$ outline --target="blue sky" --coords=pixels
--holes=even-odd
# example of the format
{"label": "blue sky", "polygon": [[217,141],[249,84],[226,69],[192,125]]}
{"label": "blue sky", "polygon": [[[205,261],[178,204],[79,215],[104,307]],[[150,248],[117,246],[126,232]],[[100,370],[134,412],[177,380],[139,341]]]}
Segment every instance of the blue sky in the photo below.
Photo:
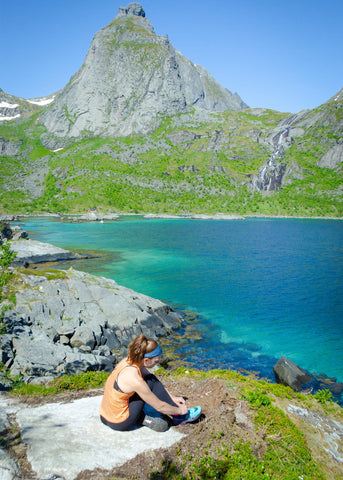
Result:
{"label": "blue sky", "polygon": [[[196,0],[141,0],[142,5],[157,34],[168,35],[172,44],[188,58],[206,68],[221,84],[232,92],[237,92],[250,107],[263,107],[294,113],[306,108],[313,108],[328,100],[343,87],[343,0],[290,0],[286,1],[268,0]],[[10,94],[25,98],[32,98],[50,94],[64,87],[82,64],[94,34],[117,15],[119,6],[126,6],[130,1],[104,0],[0,0],[0,42],[1,46],[0,88]]]}

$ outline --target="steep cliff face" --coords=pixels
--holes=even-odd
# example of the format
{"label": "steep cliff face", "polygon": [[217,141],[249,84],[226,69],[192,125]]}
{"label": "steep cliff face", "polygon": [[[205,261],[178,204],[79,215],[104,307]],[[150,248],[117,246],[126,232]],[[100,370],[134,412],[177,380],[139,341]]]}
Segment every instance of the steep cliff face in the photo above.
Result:
{"label": "steep cliff face", "polygon": [[59,137],[79,137],[85,133],[106,136],[128,135],[132,133],[143,134],[153,130],[159,123],[162,116],[169,116],[189,111],[193,107],[207,110],[220,111],[229,109],[240,110],[247,107],[237,94],[233,94],[223,87],[204,69],[188,60],[172,46],[167,37],[156,35],[141,6],[137,2],[120,9],[117,16],[114,20],[95,35],[82,67],[71,79],[69,83],[39,118],[46,127],[49,133],[42,139],[46,145],[52,145],[51,135]]}
{"label": "steep cliff face", "polygon": [[271,151],[270,157],[260,169],[257,175],[252,176],[251,183],[252,190],[263,191],[277,190],[284,185],[291,182],[295,178],[302,178],[303,169],[293,160],[289,161],[294,154],[291,149],[297,150],[298,158],[305,157],[312,151],[316,151],[318,158],[316,165],[321,168],[336,170],[341,168],[343,161],[343,142],[342,138],[343,122],[342,110],[343,102],[343,88],[339,92],[322,105],[312,110],[306,110],[290,116],[278,122],[277,127],[272,130],[263,141],[264,145]]}

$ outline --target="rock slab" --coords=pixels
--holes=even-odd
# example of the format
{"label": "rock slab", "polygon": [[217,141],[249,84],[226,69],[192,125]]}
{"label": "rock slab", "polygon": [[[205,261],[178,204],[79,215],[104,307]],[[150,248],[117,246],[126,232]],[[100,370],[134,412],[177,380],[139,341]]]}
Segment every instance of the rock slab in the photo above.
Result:
{"label": "rock slab", "polygon": [[31,264],[72,260],[83,258],[82,256],[63,249],[50,244],[37,241],[35,240],[27,239],[25,240],[12,241],[11,245],[11,249],[17,253],[17,257],[12,264],[14,266],[19,266]]}
{"label": "rock slab", "polygon": [[[102,396],[97,396],[79,399],[69,403],[50,403],[34,408],[17,407],[16,419],[21,430],[22,441],[27,444],[27,456],[32,468],[40,479],[62,478],[66,480],[73,480],[81,471],[98,469],[108,470],[121,465],[143,452],[156,449],[169,447],[185,436],[174,427],[163,433],[155,432],[144,426],[128,432],[116,432],[102,424],[99,417],[99,408]],[[13,476],[3,478],[13,479],[16,471],[15,465],[11,464]]]}

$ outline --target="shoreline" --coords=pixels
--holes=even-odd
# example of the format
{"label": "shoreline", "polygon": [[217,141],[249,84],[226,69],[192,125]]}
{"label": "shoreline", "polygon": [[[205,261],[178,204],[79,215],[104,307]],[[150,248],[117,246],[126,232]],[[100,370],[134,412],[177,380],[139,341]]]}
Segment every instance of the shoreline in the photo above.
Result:
{"label": "shoreline", "polygon": [[88,214],[74,213],[67,214],[49,213],[19,214],[0,214],[0,222],[8,222],[19,221],[26,218],[53,218],[65,221],[96,222],[101,222],[116,221],[126,217],[137,217],[148,220],[160,219],[173,220],[237,220],[260,219],[268,219],[321,220],[335,220],[342,221],[343,217],[336,217],[316,216],[312,217],[302,216],[278,215],[254,214],[241,215],[237,214],[224,214],[220,213],[212,214],[171,214],[163,213],[159,214],[151,213],[103,213],[99,212],[95,213]]}

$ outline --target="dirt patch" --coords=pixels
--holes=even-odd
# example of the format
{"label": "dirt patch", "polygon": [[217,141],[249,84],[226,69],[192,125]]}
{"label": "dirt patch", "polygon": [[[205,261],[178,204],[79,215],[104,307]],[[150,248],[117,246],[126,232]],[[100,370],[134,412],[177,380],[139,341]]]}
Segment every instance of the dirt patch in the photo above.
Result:
{"label": "dirt patch", "polygon": [[[17,402],[27,407],[37,407],[49,403],[68,403],[81,398],[102,395],[103,391],[103,388],[99,388],[85,391],[87,390],[82,390],[71,392],[65,392],[51,396],[40,396],[24,395],[17,398]],[[14,401],[15,401],[15,397],[12,397]]]}

